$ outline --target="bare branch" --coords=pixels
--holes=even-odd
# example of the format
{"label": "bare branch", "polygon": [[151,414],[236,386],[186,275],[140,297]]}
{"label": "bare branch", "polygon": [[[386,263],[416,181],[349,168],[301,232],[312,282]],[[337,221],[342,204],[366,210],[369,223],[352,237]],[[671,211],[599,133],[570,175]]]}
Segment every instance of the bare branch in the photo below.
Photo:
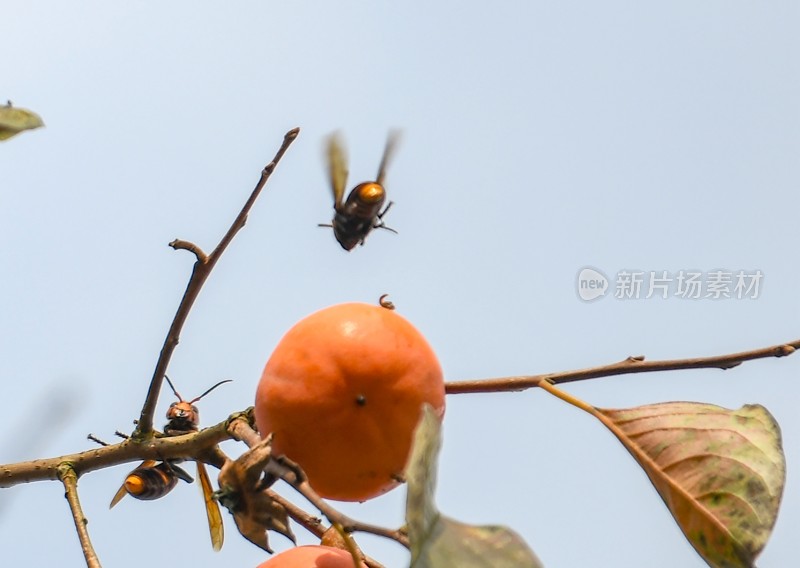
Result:
{"label": "bare branch", "polygon": [[57,469],[59,478],[62,482],[66,490],[65,495],[70,507],[72,515],[86,562],[88,568],[101,568],[101,565],[95,552],[88,534],[87,525],[88,521],[83,513],[77,490],[77,481],[78,477],[75,471],[69,463],[61,463]]}
{"label": "bare branch", "polygon": [[168,365],[175,348],[178,344],[181,331],[191,309],[203,285],[219,259],[236,234],[245,224],[249,212],[278,163],[299,133],[299,128],[295,128],[286,133],[282,144],[272,161],[263,169],[260,179],[239,214],[212,253],[208,256],[194,243],[177,239],[169,243],[173,248],[187,250],[193,253],[197,258],[190,278],[161,350],[133,438],[144,439],[151,436],[153,431],[153,418],[158,397]]}
{"label": "bare branch", "polygon": [[263,169],[260,179],[249,198],[225,235],[210,256],[209,263],[215,263],[233,239],[237,232],[243,228],[246,222],[249,212],[254,204],[260,193],[279,162],[291,144],[298,136],[300,129],[294,128],[286,133],[282,144],[272,161]]}
{"label": "bare branch", "polygon": [[539,386],[541,381],[548,380],[555,384],[619,375],[650,372],[708,368],[715,368],[725,370],[735,367],[746,361],[767,358],[788,356],[800,348],[800,339],[791,342],[765,348],[725,355],[699,358],[654,361],[646,362],[644,356],[632,356],[618,363],[585,369],[538,375],[505,377],[479,380],[455,381],[446,383],[446,393],[451,394],[521,391]]}
{"label": "bare branch", "polygon": [[293,520],[299,524],[309,532],[320,539],[327,529],[320,518],[307,512],[301,508],[271,489],[265,490],[269,497],[282,506]]}
{"label": "bare branch", "polygon": [[195,459],[199,456],[204,456],[220,442],[231,438],[227,431],[230,422],[238,420],[246,420],[246,413],[236,413],[227,420],[208,428],[181,436],[153,438],[145,442],[138,442],[132,439],[123,442],[73,454],[10,464],[0,465],[0,488],[9,487],[22,483],[59,479],[58,468],[63,464],[69,464],[75,474],[79,476],[91,471],[134,461],[147,460],[161,460],[173,458]]}

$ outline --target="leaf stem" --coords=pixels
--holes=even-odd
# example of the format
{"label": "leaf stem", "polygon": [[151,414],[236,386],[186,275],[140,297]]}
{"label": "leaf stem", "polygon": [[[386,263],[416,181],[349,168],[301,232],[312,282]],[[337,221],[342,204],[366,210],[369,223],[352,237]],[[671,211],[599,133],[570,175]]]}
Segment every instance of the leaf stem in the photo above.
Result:
{"label": "leaf stem", "polygon": [[548,380],[544,380],[539,383],[539,387],[556,397],[590,414],[595,415],[596,411],[595,408],[582,400],[566,392],[559,389]]}

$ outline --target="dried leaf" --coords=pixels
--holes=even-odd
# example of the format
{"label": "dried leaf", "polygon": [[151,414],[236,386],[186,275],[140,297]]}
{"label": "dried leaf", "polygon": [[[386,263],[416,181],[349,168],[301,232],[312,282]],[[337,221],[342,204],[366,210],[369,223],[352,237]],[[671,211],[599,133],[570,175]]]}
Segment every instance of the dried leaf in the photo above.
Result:
{"label": "dried leaf", "polygon": [[273,552],[269,546],[267,531],[271,530],[279,533],[295,543],[296,539],[290,527],[288,515],[283,506],[271,498],[267,490],[253,494],[238,508],[232,512],[237,528],[242,536],[257,546],[269,553]]}
{"label": "dried leaf", "polygon": [[422,417],[415,432],[411,455],[406,471],[408,486],[406,518],[412,558],[411,568],[541,568],[541,563],[520,537],[507,528],[494,526],[478,527],[464,524],[443,516],[437,510],[434,500],[436,481],[438,452],[441,446],[441,427],[439,418],[430,406],[425,405]]}
{"label": "dried leaf", "polygon": [[266,531],[271,530],[281,534],[295,542],[295,537],[290,527],[288,514],[284,507],[273,498],[273,494],[262,482],[263,470],[271,455],[271,440],[267,438],[234,461],[229,461],[222,467],[219,477],[220,490],[216,494],[217,500],[226,507],[233,516],[239,532],[251,542],[272,554]]}
{"label": "dried leaf", "polygon": [[26,109],[13,107],[9,101],[8,105],[0,106],[0,142],[18,134],[23,131],[38,128],[44,126],[42,119],[36,114]]}
{"label": "dried leaf", "polygon": [[785,463],[779,426],[767,410],[759,405],[746,405],[735,411],[708,404],[675,402],[619,410],[596,409],[597,415],[625,446],[645,471],[689,541],[710,566],[717,568],[734,568],[751,567],[768,540],[777,516],[785,481]]}

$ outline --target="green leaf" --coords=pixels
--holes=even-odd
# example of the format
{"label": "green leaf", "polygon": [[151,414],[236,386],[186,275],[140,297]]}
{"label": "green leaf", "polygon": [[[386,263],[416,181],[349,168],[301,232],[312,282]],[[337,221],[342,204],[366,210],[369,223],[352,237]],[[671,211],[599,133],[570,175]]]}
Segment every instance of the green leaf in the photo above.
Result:
{"label": "green leaf", "polygon": [[434,499],[438,455],[441,445],[441,425],[438,417],[431,407],[425,405],[421,419],[415,432],[411,455],[406,471],[408,487],[406,518],[412,558],[411,568],[543,568],[535,555],[518,535],[505,527],[495,526],[472,526],[442,516],[436,507]]}
{"label": "green leaf", "polygon": [[37,114],[25,109],[13,107],[10,102],[4,106],[0,106],[0,141],[13,137],[23,131],[38,128],[44,126],[42,119]]}

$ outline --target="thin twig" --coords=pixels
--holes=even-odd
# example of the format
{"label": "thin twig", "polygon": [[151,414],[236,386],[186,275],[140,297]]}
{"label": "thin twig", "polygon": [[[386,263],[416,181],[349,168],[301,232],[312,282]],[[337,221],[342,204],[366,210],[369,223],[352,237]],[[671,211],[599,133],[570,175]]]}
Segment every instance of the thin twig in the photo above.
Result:
{"label": "thin twig", "polygon": [[[327,530],[327,528],[319,517],[312,515],[274,491],[267,489],[266,491],[271,499],[283,507],[291,518],[316,537],[321,539]],[[385,568],[381,563],[367,555],[364,555],[363,562],[370,568]]]}
{"label": "thin twig", "polygon": [[167,336],[160,352],[134,436],[140,440],[152,436],[153,426],[153,418],[164,375],[167,370],[171,357],[178,343],[181,330],[196,299],[203,285],[219,259],[236,234],[245,224],[249,212],[278,163],[299,133],[299,128],[295,128],[286,133],[282,144],[272,161],[263,169],[261,177],[244,206],[224,236],[211,254],[207,255],[196,245],[187,241],[176,239],[170,244],[176,249],[190,250],[197,258],[184,294],[169,329]]}
{"label": "thin twig", "polygon": [[746,361],[767,358],[788,356],[800,348],[800,339],[791,342],[754,350],[718,356],[672,360],[646,361],[644,356],[632,356],[617,363],[585,369],[546,374],[448,382],[445,386],[448,394],[482,393],[497,392],[520,391],[539,386],[541,381],[548,380],[555,384],[626,374],[690,369],[715,368],[725,370],[735,367]]}
{"label": "thin twig", "polygon": [[77,481],[78,477],[75,471],[69,463],[61,463],[58,467],[58,476],[65,488],[65,496],[69,504],[75,525],[86,562],[88,568],[100,568],[101,565],[90,540],[87,528],[88,521],[84,515],[82,509],[79,499],[77,488]]}
{"label": "thin twig", "polygon": [[367,566],[369,568],[385,568],[384,565],[375,560],[369,556],[365,555],[363,561]]}
{"label": "thin twig", "polygon": [[106,446],[110,445],[109,443],[102,440],[90,433],[90,434],[87,435],[87,439],[96,443],[102,446]]}
{"label": "thin twig", "polygon": [[282,144],[272,161],[266,165],[261,174],[261,178],[252,193],[233,223],[225,235],[211,254],[209,262],[216,262],[235,236],[237,232],[243,228],[245,224],[250,211],[263,188],[279,162],[291,144],[298,136],[300,129],[294,128],[286,133]]}
{"label": "thin twig", "polygon": [[320,518],[307,512],[301,508],[271,489],[265,490],[269,497],[284,508],[292,519],[316,537],[321,538],[327,529]]}
{"label": "thin twig", "polygon": [[175,250],[186,250],[193,253],[199,263],[203,264],[207,262],[208,258],[205,252],[197,245],[193,243],[179,239],[175,239],[169,243],[169,246]]}

